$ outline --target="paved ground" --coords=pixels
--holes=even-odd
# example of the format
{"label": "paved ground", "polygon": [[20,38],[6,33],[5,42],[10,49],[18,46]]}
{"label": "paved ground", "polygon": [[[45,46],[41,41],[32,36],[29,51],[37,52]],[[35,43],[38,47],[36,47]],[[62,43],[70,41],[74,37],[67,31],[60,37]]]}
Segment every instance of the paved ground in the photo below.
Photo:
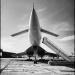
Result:
{"label": "paved ground", "polygon": [[[1,60],[1,68],[4,67],[8,62],[9,64],[6,66],[6,68],[2,71],[1,75],[74,75],[74,69],[73,68],[65,67],[65,66],[51,66],[52,65],[44,64],[44,63],[38,63],[38,64],[34,64],[33,62],[29,62],[29,61],[24,61],[20,59],[15,59],[14,61],[13,59],[3,59]],[[10,60],[12,60],[10,61]],[[9,62],[10,62],[10,63]]]}

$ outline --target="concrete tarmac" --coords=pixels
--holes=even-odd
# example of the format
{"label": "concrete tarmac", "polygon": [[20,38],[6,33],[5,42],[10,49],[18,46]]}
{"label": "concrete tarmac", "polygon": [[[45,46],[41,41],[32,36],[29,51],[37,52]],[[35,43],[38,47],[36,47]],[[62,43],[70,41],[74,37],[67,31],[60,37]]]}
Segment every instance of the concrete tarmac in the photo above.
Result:
{"label": "concrete tarmac", "polygon": [[[16,58],[14,59],[14,58],[13,59],[7,59],[5,58],[5,59],[1,59],[1,68],[4,67],[10,61],[10,63],[8,64],[8,66],[1,72],[1,75],[74,75],[74,69],[73,68],[70,68],[65,66],[52,66],[48,64],[45,64],[45,63],[37,63],[37,64],[34,64],[33,61],[24,61],[25,60],[23,57],[22,59],[21,58],[19,59],[19,58]],[[11,61],[10,61],[11,60]]]}

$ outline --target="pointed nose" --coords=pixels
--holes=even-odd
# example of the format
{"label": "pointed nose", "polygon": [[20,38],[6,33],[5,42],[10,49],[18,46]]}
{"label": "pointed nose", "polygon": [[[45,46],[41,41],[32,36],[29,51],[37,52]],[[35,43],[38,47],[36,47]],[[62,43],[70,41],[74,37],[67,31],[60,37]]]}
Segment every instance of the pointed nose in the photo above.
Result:
{"label": "pointed nose", "polygon": [[36,15],[36,12],[34,7],[33,5],[32,15]]}
{"label": "pointed nose", "polygon": [[38,17],[34,7],[33,5],[33,8],[31,16],[31,22],[33,26],[34,24],[34,26],[38,24],[39,24],[38,21]]}

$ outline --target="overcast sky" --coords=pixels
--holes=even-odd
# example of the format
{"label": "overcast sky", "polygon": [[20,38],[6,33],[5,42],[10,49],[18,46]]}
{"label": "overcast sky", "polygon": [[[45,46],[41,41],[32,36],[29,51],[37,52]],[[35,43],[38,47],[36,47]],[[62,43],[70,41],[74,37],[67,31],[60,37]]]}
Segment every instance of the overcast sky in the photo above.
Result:
{"label": "overcast sky", "polygon": [[[46,36],[49,39],[55,43],[58,47],[62,48],[64,52],[71,55],[73,51],[74,54],[74,0],[1,0],[1,48],[5,51],[13,52],[17,52],[17,53],[25,51],[30,45],[30,43],[28,37],[28,33],[26,33],[22,35],[14,37],[14,38],[10,36],[12,34],[28,28],[29,26],[29,21],[31,10],[32,12],[33,2],[34,2],[35,9],[37,13],[39,19],[40,25],[43,28],[52,32],[59,34],[61,37],[56,38],[50,35],[42,33],[42,37]],[[41,43],[41,46],[45,49],[50,52],[51,52],[53,51],[48,48],[48,47]]]}

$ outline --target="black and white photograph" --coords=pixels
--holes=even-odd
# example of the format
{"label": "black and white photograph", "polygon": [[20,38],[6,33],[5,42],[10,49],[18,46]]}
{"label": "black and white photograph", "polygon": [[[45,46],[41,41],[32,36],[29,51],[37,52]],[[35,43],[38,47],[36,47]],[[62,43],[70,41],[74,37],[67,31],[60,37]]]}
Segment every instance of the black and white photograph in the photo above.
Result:
{"label": "black and white photograph", "polygon": [[74,65],[75,61],[74,44],[74,38],[75,34],[74,27],[74,0],[1,0],[1,9],[0,34],[1,41],[0,48],[0,75],[74,75],[75,71],[75,67]]}

